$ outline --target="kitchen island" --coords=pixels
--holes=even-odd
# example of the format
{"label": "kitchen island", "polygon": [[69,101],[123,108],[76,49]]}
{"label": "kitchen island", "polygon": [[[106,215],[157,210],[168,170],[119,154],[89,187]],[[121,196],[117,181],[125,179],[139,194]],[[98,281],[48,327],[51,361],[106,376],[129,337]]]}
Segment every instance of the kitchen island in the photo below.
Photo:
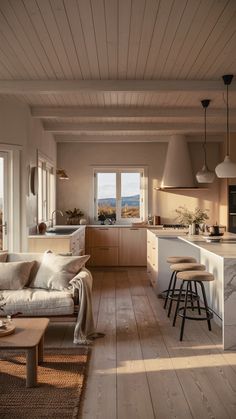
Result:
{"label": "kitchen island", "polygon": [[224,349],[236,349],[236,235],[231,233],[226,233],[223,238],[219,243],[206,243],[204,239],[198,236],[192,237],[179,237],[180,241],[184,241],[186,243],[186,247],[191,247],[197,249],[199,253],[199,261],[206,265],[207,270],[214,274],[215,280],[211,285],[210,294],[211,304],[214,311],[218,310],[218,314],[222,321],[222,327],[223,345]]}
{"label": "kitchen island", "polygon": [[[223,349],[236,349],[236,235],[231,233],[226,233],[220,242],[207,243],[205,239],[201,236],[179,236],[174,240],[158,237],[158,252],[161,259],[163,268],[158,271],[157,282],[157,291],[160,292],[167,288],[170,272],[168,272],[168,264],[165,262],[168,255],[173,255],[173,247],[177,255],[187,255],[195,257],[199,263],[204,264],[209,272],[214,274],[215,280],[206,288],[209,306],[214,311],[214,320],[222,327]],[[163,276],[163,271],[166,274]]]}

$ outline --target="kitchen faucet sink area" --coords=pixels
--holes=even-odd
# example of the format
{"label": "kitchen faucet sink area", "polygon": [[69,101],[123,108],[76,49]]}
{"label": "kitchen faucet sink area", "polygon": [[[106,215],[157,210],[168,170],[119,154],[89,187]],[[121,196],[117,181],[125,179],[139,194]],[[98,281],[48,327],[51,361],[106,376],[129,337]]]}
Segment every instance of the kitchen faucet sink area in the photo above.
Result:
{"label": "kitchen faucet sink area", "polygon": [[77,230],[78,230],[78,227],[70,227],[66,228],[60,227],[53,227],[55,228],[50,228],[50,229],[46,231],[46,235],[69,235],[73,233]]}

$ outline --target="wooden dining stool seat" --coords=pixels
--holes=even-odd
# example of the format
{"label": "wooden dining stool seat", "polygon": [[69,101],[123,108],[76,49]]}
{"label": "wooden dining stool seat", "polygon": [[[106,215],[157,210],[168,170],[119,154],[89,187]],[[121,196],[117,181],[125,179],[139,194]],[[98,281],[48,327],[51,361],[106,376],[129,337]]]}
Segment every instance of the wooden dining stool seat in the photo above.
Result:
{"label": "wooden dining stool seat", "polygon": [[[195,263],[197,262],[195,258],[194,257],[186,256],[168,256],[166,262],[170,264],[181,263]],[[164,304],[164,308],[166,308],[168,299],[167,296],[169,290],[171,285],[172,285],[174,274],[174,272],[172,272],[168,286],[168,289],[162,291],[161,295],[165,300]]]}
{"label": "wooden dining stool seat", "polygon": [[194,257],[186,256],[169,256],[166,261],[171,264],[178,263],[196,263],[197,261]]}
{"label": "wooden dining stool seat", "polygon": [[[173,326],[175,326],[177,315],[182,317],[181,327],[180,334],[180,341],[182,341],[183,337],[185,322],[186,319],[198,321],[207,321],[209,331],[211,331],[211,323],[210,321],[213,317],[213,312],[209,309],[205,291],[204,282],[210,282],[214,280],[214,275],[207,271],[197,270],[187,271],[179,271],[176,276],[178,280],[182,281],[180,288],[173,322]],[[188,309],[193,309],[193,307],[188,305],[188,301],[191,301],[192,284],[194,284],[198,298],[196,298],[197,302],[198,315],[192,315],[186,313]],[[200,298],[198,293],[197,286],[198,284],[202,292],[203,304],[201,307],[199,302]],[[186,288],[184,294],[184,305],[180,307],[180,304],[182,300],[183,292],[185,284]],[[205,315],[202,315],[202,311],[204,311]]]}
{"label": "wooden dining stool seat", "polygon": [[[200,264],[195,262],[184,262],[180,263],[175,263],[169,266],[172,271],[172,273],[165,299],[164,308],[168,307],[167,306],[168,301],[170,302],[168,310],[168,317],[170,316],[172,308],[172,302],[178,300],[178,297],[180,289],[176,287],[177,277],[177,273],[182,271],[197,270],[205,270],[205,265]],[[189,298],[190,296],[193,300],[197,298],[196,289],[194,292],[191,288],[191,295],[189,292]],[[182,294],[183,296],[184,291],[184,289]]]}

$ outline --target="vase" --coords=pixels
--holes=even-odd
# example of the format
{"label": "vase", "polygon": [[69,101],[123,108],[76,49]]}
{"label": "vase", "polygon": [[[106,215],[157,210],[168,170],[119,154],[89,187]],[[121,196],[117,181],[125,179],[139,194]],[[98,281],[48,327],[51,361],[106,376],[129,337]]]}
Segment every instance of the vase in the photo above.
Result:
{"label": "vase", "polygon": [[197,223],[193,223],[189,225],[189,235],[198,235],[199,233],[199,227]]}

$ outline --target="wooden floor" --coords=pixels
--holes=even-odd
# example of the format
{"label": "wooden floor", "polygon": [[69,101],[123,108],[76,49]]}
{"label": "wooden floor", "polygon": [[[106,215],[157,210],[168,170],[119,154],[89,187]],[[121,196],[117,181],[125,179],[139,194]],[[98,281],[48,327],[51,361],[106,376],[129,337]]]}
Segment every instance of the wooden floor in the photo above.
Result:
{"label": "wooden floor", "polygon": [[236,352],[222,352],[220,329],[213,323],[213,332],[208,332],[206,322],[186,322],[184,342],[179,342],[179,322],[174,329],[163,308],[163,300],[157,299],[147,280],[145,270],[133,269],[94,271],[94,312],[97,330],[106,333],[105,338],[97,339],[93,345],[82,414],[82,419],[127,419],[178,418],[217,419],[236,418]]}

